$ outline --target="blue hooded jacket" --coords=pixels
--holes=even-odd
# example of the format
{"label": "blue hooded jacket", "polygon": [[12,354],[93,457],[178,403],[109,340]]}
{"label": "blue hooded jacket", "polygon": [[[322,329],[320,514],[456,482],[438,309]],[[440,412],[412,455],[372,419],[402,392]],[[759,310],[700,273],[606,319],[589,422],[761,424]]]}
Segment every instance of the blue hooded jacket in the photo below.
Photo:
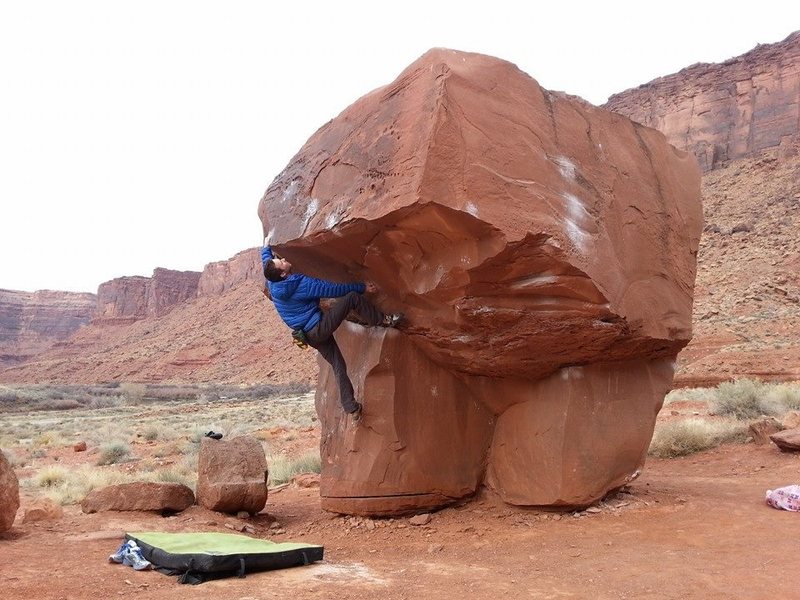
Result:
{"label": "blue hooded jacket", "polygon": [[[364,283],[341,284],[318,279],[298,273],[292,273],[284,279],[278,282],[267,282],[268,288],[277,312],[284,322],[293,330],[301,329],[309,331],[318,324],[322,316],[322,312],[319,306],[319,299],[340,297],[352,292],[363,293],[366,288]],[[262,265],[274,257],[270,247],[266,246],[262,250]]]}

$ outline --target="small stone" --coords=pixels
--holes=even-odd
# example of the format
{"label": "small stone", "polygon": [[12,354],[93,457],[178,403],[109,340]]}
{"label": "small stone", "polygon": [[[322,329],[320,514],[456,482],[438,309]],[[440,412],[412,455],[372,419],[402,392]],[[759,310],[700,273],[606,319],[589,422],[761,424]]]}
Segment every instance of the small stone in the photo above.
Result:
{"label": "small stone", "polygon": [[422,526],[426,525],[431,522],[431,517],[430,513],[424,513],[422,514],[416,515],[410,518],[409,521],[410,524],[416,526]]}
{"label": "small stone", "polygon": [[586,509],[585,513],[596,514],[602,512],[602,510],[600,508],[596,507],[590,507]]}
{"label": "small stone", "polygon": [[250,517],[250,513],[246,511],[241,511],[237,512],[237,518],[242,519],[249,519]]}
{"label": "small stone", "polygon": [[281,528],[281,524],[277,521],[273,521],[269,526],[269,529],[272,530],[280,529]]}
{"label": "small stone", "polygon": [[82,452],[87,450],[87,445],[85,441],[79,441],[73,445],[73,448],[74,452]]}
{"label": "small stone", "polygon": [[442,544],[438,543],[433,543],[429,545],[428,549],[428,553],[433,554],[433,553],[437,553],[442,551],[444,547]]}

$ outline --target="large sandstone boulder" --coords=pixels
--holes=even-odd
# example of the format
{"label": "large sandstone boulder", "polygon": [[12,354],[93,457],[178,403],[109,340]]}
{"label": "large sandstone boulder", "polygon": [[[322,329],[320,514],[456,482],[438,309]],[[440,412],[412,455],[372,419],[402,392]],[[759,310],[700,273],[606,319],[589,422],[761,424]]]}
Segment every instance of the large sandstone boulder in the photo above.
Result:
{"label": "large sandstone boulder", "polygon": [[439,49],[430,51],[405,70],[396,81],[365,96],[319,130],[268,188],[258,208],[266,238],[303,273],[340,281],[373,280],[382,291],[375,301],[386,311],[404,310],[408,319],[399,331],[347,325],[336,333],[357,393],[366,406],[363,423],[356,427],[343,416],[331,370],[322,362],[316,400],[323,430],[321,494],[324,508],[344,513],[389,514],[435,508],[471,494],[485,481],[513,505],[585,506],[639,475],[659,409],[672,381],[675,356],[691,337],[691,308],[701,219],[699,168],[691,156],[670,146],[660,133],[566,95],[546,91],[512,64],[491,57]]}
{"label": "large sandstone boulder", "polygon": [[182,484],[169,482],[133,482],[108,486],[92,490],[84,499],[81,504],[82,512],[91,513],[107,511],[165,511],[176,512],[184,510],[194,504],[194,494],[191,489]]}
{"label": "large sandstone boulder", "polygon": [[197,502],[210,510],[235,514],[243,510],[254,515],[263,509],[267,500],[267,489],[268,467],[264,450],[259,441],[252,437],[243,436],[224,440],[202,439],[198,461]]}
{"label": "large sandstone boulder", "polygon": [[5,531],[11,528],[15,519],[16,514],[20,504],[18,479],[10,463],[1,450],[0,452],[0,532]]}

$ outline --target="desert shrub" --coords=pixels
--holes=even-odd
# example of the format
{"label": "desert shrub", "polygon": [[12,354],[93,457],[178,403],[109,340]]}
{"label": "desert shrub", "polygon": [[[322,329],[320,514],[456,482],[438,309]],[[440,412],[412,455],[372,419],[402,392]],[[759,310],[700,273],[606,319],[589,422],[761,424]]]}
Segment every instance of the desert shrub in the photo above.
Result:
{"label": "desert shrub", "polygon": [[321,473],[321,459],[318,451],[311,451],[296,458],[291,458],[280,455],[268,457],[269,473],[269,479],[268,483],[271,485],[278,485],[287,482],[295,475],[302,473]]}
{"label": "desert shrub", "polygon": [[43,400],[37,404],[36,408],[43,411],[52,410],[69,410],[83,407],[82,403],[75,399],[63,398],[55,398]]}
{"label": "desert shrub", "polygon": [[67,472],[62,480],[48,489],[46,493],[48,497],[62,505],[75,504],[81,502],[90,491],[94,489],[134,480],[137,475],[128,475],[112,470],[102,470],[85,465],[77,469]]}
{"label": "desert shrub", "polygon": [[35,482],[39,487],[48,488],[56,487],[64,484],[68,478],[68,474],[66,470],[60,467],[52,466],[39,471],[34,478]]}
{"label": "desert shrub", "polygon": [[51,446],[56,446],[59,442],[64,443],[60,432],[54,431],[46,431],[39,434],[35,439],[35,445],[40,447]]}
{"label": "desert shrub", "polygon": [[714,389],[710,388],[681,388],[672,390],[665,396],[664,405],[668,405],[674,402],[683,400],[686,401],[710,403],[714,398]]}
{"label": "desert shrub", "polygon": [[154,480],[160,482],[179,483],[191,488],[195,488],[197,477],[197,473],[186,465],[163,469],[155,471]]}
{"label": "desert shrub", "polygon": [[94,409],[116,408],[123,404],[123,401],[119,396],[98,396],[90,399],[88,403],[88,408]]}
{"label": "desert shrub", "polygon": [[314,389],[309,384],[300,382],[283,384],[264,384],[256,385],[245,388],[237,388],[220,394],[226,396],[235,396],[253,399],[264,399],[276,397],[293,396],[305,394]]}
{"label": "desert shrub", "polygon": [[121,442],[112,442],[103,445],[100,450],[100,456],[97,463],[99,465],[106,465],[115,464],[127,460],[130,455],[130,449],[127,443]]}
{"label": "desert shrub", "polygon": [[202,427],[194,427],[190,434],[188,439],[191,444],[199,445],[206,432],[208,432],[210,428]]}
{"label": "desert shrub", "polygon": [[711,448],[727,442],[744,442],[748,439],[747,425],[736,421],[712,421],[696,418],[691,418],[665,423],[657,427],[649,448],[649,455],[661,458],[671,458],[683,456]]}
{"label": "desert shrub", "polygon": [[754,419],[762,415],[774,415],[781,414],[782,408],[775,403],[767,400],[765,385],[761,382],[748,379],[740,379],[730,382],[723,382],[717,386],[712,403],[711,413],[715,415],[730,416],[742,420]]}
{"label": "desert shrub", "polygon": [[4,404],[8,404],[15,403],[18,398],[18,392],[14,389],[2,386],[0,389],[0,403]]}
{"label": "desert shrub", "polygon": [[146,428],[143,434],[144,439],[149,441],[153,441],[159,439],[163,434],[161,427],[155,425],[151,425]]}
{"label": "desert shrub", "polygon": [[767,386],[766,395],[767,402],[781,406],[786,410],[800,410],[800,383],[784,383]]}
{"label": "desert shrub", "polygon": [[127,382],[121,384],[119,390],[122,395],[127,401],[130,404],[137,404],[143,401],[147,393],[147,386],[142,383],[133,383]]}

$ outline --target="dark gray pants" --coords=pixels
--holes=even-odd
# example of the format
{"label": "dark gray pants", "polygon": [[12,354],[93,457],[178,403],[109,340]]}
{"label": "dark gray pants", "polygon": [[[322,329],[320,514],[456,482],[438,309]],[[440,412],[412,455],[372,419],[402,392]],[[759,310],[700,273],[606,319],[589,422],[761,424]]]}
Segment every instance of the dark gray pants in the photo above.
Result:
{"label": "dark gray pants", "polygon": [[338,385],[341,404],[346,413],[352,413],[359,409],[359,403],[355,400],[353,388],[348,376],[345,360],[337,344],[333,334],[346,318],[352,309],[369,325],[377,325],[382,322],[384,315],[363,296],[355,292],[351,292],[333,301],[329,310],[323,313],[323,317],[317,325],[306,333],[307,340],[310,346],[314,347],[331,366]]}

